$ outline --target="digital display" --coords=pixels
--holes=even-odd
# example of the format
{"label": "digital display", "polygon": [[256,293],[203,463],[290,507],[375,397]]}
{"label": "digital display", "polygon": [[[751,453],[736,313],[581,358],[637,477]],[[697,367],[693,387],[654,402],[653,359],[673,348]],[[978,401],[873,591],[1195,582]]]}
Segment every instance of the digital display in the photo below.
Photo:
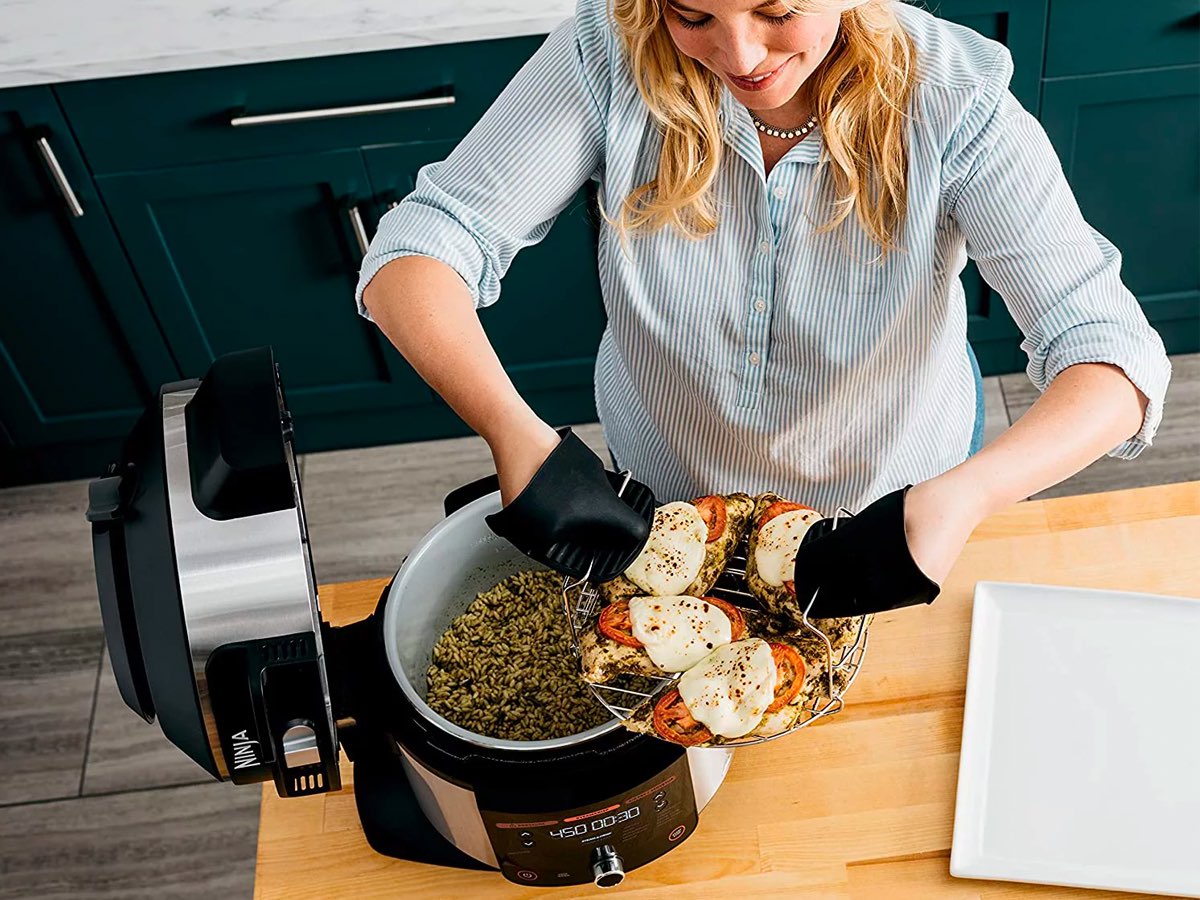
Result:
{"label": "digital display", "polygon": [[592,832],[603,831],[630,820],[640,815],[640,807],[635,806],[612,815],[609,815],[593,819],[589,822],[583,822],[558,829],[549,830],[550,837],[559,839],[583,836]]}
{"label": "digital display", "polygon": [[[536,789],[536,781],[522,791],[522,811],[504,811],[481,801],[480,812],[502,873],[509,881],[523,885],[548,886],[590,884],[597,877],[594,866],[600,857],[614,857],[625,872],[632,871],[675,847],[696,830],[697,814],[688,758],[681,752],[676,759],[649,778],[606,795],[592,796],[587,804],[555,809],[538,809],[527,801],[523,791]],[[503,793],[514,793],[514,785],[505,785]],[[482,801],[487,795],[476,794]]]}

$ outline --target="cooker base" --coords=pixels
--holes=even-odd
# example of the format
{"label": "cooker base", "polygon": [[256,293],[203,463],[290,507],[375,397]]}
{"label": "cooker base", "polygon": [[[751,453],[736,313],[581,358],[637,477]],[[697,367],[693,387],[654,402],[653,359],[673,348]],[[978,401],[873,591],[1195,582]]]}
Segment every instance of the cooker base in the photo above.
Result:
{"label": "cooker base", "polygon": [[495,870],[471,857],[443,838],[422,812],[399,758],[381,753],[361,756],[354,761],[354,782],[357,811],[368,843],[378,854],[429,864],[458,868],[484,870]]}

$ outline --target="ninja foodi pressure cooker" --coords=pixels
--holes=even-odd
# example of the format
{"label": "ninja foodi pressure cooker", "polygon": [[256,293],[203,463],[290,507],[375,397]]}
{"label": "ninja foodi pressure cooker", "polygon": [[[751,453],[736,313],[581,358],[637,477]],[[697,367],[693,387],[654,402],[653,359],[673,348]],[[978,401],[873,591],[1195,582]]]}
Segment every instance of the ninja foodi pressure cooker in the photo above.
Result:
{"label": "ninja foodi pressure cooker", "polygon": [[353,762],[356,799],[366,838],[379,853],[428,863],[500,870],[508,880],[528,885],[611,884],[686,840],[728,769],[731,750],[683,748],[625,730],[615,719],[580,733],[550,740],[509,741],[466,731],[433,711],[425,701],[425,675],[436,639],[476,595],[514,572],[542,568],[489,528],[485,518],[501,510],[496,475],[462,486],[445,498],[446,516],[412,549],[368,618],[340,628],[322,622],[285,394],[269,347],[220,357],[202,379],[166,384],[129,436],[119,461],[90,486],[89,510],[101,607],[112,664],[122,699],[150,723],[157,718],[167,738],[216,778],[240,784],[273,780],[280,796],[292,797],[340,789],[339,747]]}

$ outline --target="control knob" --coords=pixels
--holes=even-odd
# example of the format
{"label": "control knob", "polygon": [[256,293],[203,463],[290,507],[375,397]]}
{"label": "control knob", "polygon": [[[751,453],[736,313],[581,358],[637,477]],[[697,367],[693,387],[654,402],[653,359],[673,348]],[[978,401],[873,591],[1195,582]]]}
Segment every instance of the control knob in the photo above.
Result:
{"label": "control knob", "polygon": [[592,868],[595,886],[603,888],[615,886],[623,881],[625,874],[622,860],[620,856],[612,846],[607,844],[592,850]]}

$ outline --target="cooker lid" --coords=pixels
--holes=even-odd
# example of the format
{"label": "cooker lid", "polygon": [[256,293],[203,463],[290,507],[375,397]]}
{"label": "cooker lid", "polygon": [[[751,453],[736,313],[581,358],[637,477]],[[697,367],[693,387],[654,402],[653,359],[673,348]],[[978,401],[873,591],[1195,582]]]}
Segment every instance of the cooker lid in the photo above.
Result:
{"label": "cooker lid", "polygon": [[89,509],[101,610],[113,666],[123,701],[150,722],[156,717],[167,737],[213,775],[240,783],[273,779],[283,797],[339,788],[337,745],[324,660],[319,609],[291,433],[291,419],[270,347],[221,356],[202,379],[165,385],[129,437],[118,462],[89,488]]}

